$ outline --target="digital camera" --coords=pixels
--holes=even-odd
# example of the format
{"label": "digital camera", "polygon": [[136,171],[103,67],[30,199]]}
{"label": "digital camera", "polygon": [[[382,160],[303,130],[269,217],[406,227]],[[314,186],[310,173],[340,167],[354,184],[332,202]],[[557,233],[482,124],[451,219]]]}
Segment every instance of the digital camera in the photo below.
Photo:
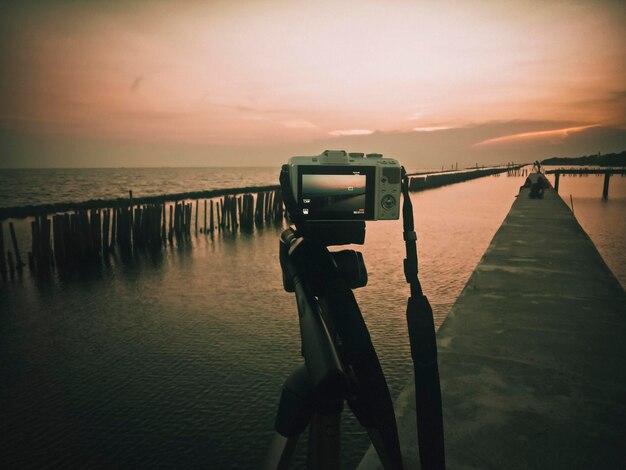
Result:
{"label": "digital camera", "polygon": [[392,220],[399,219],[401,187],[401,166],[398,161],[376,154],[348,153],[344,151],[327,150],[317,156],[295,156],[290,158],[288,162],[290,183],[299,213],[303,220],[316,221]]}

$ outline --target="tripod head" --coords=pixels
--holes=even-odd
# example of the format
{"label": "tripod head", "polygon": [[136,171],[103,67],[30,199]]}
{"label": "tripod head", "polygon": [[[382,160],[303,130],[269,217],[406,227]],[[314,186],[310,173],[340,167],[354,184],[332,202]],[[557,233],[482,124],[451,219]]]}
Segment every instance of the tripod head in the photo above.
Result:
{"label": "tripod head", "polygon": [[322,242],[315,239],[306,238],[301,236],[292,228],[287,228],[281,235],[279,257],[283,275],[283,286],[286,291],[292,293],[296,291],[293,282],[293,278],[298,266],[306,265],[308,269],[302,275],[306,276],[305,280],[311,288],[314,295],[318,296],[321,292],[321,281],[331,267],[323,265],[328,262],[327,252],[330,257],[332,263],[337,270],[337,274],[345,281],[350,289],[364,287],[368,282],[367,272],[362,253],[354,250],[344,250],[332,252],[328,251]]}

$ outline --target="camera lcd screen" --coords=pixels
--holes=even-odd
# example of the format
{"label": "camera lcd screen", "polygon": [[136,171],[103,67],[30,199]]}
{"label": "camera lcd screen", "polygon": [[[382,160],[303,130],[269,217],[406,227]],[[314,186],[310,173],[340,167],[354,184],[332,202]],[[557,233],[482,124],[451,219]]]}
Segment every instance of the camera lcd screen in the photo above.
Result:
{"label": "camera lcd screen", "polygon": [[304,217],[310,220],[367,220],[373,218],[373,184],[374,168],[360,167],[308,166],[299,168],[299,206]]}

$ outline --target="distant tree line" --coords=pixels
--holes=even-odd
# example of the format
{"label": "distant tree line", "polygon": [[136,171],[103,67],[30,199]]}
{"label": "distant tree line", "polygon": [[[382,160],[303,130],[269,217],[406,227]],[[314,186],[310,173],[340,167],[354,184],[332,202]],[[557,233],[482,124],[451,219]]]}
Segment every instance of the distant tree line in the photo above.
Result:
{"label": "distant tree line", "polygon": [[599,153],[598,154],[578,157],[556,157],[545,159],[541,162],[544,165],[571,165],[592,166],[621,167],[626,166],[626,150],[619,153],[611,153],[603,155]]}

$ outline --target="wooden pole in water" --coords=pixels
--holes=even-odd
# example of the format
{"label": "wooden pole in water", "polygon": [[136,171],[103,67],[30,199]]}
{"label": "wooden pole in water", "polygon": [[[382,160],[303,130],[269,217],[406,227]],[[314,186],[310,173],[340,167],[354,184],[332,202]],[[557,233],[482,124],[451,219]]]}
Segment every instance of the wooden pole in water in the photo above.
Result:
{"label": "wooden pole in water", "polygon": [[200,201],[196,200],[196,205],[195,224],[195,234],[197,237],[198,233],[198,218],[199,206],[199,202]]}
{"label": "wooden pole in water", "polygon": [[176,202],[174,205],[174,213],[173,217],[174,217],[173,227],[173,231],[174,235],[178,238],[179,234],[178,232],[179,222],[179,211],[180,211],[178,202],[177,204]]}
{"label": "wooden pole in water", "polygon": [[559,187],[560,173],[556,172],[558,173],[555,173],[555,184],[554,188],[557,193],[558,193]]}
{"label": "wooden pole in water", "polygon": [[226,200],[227,196],[224,196],[220,201],[220,210],[222,226],[223,229],[226,228],[227,217],[228,215],[227,206],[227,202]]}
{"label": "wooden pole in water", "polygon": [[165,242],[166,238],[166,205],[167,204],[163,203],[159,206],[160,215],[159,213],[160,235],[161,243]]}
{"label": "wooden pole in water", "polygon": [[229,206],[230,201],[229,196],[225,196],[223,199],[222,212],[222,223],[225,229],[228,229],[230,224],[230,216],[229,218],[230,213]]}
{"label": "wooden pole in water", "polygon": [[50,218],[41,215],[40,225],[41,243],[41,252],[44,266],[50,266],[52,263],[52,248],[50,244]]}
{"label": "wooden pole in water", "polygon": [[243,196],[237,196],[237,213],[239,216],[239,225],[243,225],[243,220],[242,216],[243,210]]}
{"label": "wooden pole in water", "polygon": [[33,263],[33,269],[35,265],[40,268],[41,260],[40,252],[39,229],[39,219],[37,216],[31,223],[31,251],[33,260],[35,260]]}
{"label": "wooden pole in water", "polygon": [[184,234],[185,222],[185,213],[186,209],[185,204],[184,202],[181,202],[179,206],[178,227],[177,233],[180,238]]}
{"label": "wooden pole in water", "polygon": [[207,201],[205,198],[204,203],[204,228],[203,233],[207,234]]}
{"label": "wooden pole in water", "polygon": [[183,203],[181,208],[182,210],[182,231],[183,235],[186,235],[188,230],[188,215],[189,207],[187,203]]}
{"label": "wooden pole in water", "polygon": [[69,243],[71,248],[72,258],[72,262],[76,262],[83,249],[81,242],[79,233],[79,229],[80,221],[78,211],[70,215],[70,232]]}
{"label": "wooden pole in water", "polygon": [[186,207],[184,202],[181,202],[179,206],[179,236],[181,236],[184,234],[185,228]]}
{"label": "wooden pole in water", "polygon": [[98,257],[101,255],[103,246],[102,229],[102,218],[103,214],[101,210],[96,210],[96,220],[94,225],[96,238],[95,243],[95,250]]}
{"label": "wooden pole in water", "polygon": [[43,244],[44,263],[48,266],[54,265],[54,261],[52,257],[52,245],[50,242],[50,237],[52,225],[50,219],[47,217],[41,217],[42,227],[42,234],[43,236],[41,240]]}
{"label": "wooden pole in water", "polygon": [[10,222],[9,225],[10,233],[15,254],[15,266],[18,272],[22,271],[22,266],[24,266],[24,263],[22,262],[19,250],[15,233],[14,228],[13,222]]}
{"label": "wooden pole in water", "polygon": [[237,216],[237,197],[233,196],[231,200],[231,214],[233,229],[235,231],[239,225],[238,223]]}
{"label": "wooden pole in water", "polygon": [[117,208],[112,208],[112,213],[111,232],[109,250],[113,250],[116,238],[117,222]]}
{"label": "wooden pole in water", "polygon": [[607,171],[604,176],[603,192],[602,197],[603,200],[608,200],[609,183],[610,175]]}
{"label": "wooden pole in water", "polygon": [[225,200],[225,206],[224,204],[225,212],[225,217],[227,221],[227,226],[228,230],[233,228],[232,213],[232,196],[228,196]]}
{"label": "wooden pole in water", "polygon": [[214,231],[215,224],[214,223],[214,202],[212,199],[210,202],[210,232],[213,233]]}
{"label": "wooden pole in water", "polygon": [[229,213],[228,206],[228,196],[224,196],[223,201],[221,205],[221,209],[222,225],[224,229],[228,229],[228,217]]}
{"label": "wooden pole in water", "polygon": [[221,219],[221,212],[222,202],[221,200],[217,202],[216,202],[217,222],[218,231],[221,231],[222,226]]}
{"label": "wooden pole in water", "polygon": [[129,224],[131,228],[134,226],[134,222],[133,215],[134,217],[133,202],[133,195],[132,190],[129,190],[129,203],[130,211],[129,218],[130,216]]}
{"label": "wooden pole in water", "polygon": [[104,218],[102,232],[102,251],[105,256],[108,255],[109,249],[109,242],[110,210],[105,208],[104,213]]}
{"label": "wooden pole in water", "polygon": [[181,228],[183,236],[184,234],[185,236],[187,232],[188,214],[188,204],[183,202],[181,206],[182,212],[182,224]]}
{"label": "wooden pole in water", "polygon": [[178,213],[177,217],[175,213],[175,223],[177,223],[177,227],[175,230],[177,238],[181,236],[183,232],[184,222],[184,203],[179,203],[181,204],[177,204]]}
{"label": "wooden pole in water", "polygon": [[88,239],[88,233],[86,229],[88,226],[88,219],[86,211],[79,211],[77,215],[77,238],[78,244],[80,251],[80,259],[83,260],[86,258],[89,252]]}
{"label": "wooden pole in water", "polygon": [[273,192],[269,192],[268,191],[266,200],[265,221],[268,221],[271,216],[271,211],[273,200]]}
{"label": "wooden pole in water", "polygon": [[66,213],[62,215],[63,231],[63,259],[64,263],[67,263],[73,261],[72,258],[74,251],[75,246],[72,239],[73,235],[71,229],[71,214]]}
{"label": "wooden pole in water", "polygon": [[191,215],[191,203],[184,203],[183,209],[185,210],[183,212],[184,216],[183,220],[184,222],[183,227],[183,231],[184,235],[188,235],[190,231]]}
{"label": "wooden pole in water", "polygon": [[123,207],[117,207],[116,210],[116,243],[120,248],[124,248],[124,241],[123,232],[125,224],[124,212],[125,208]]}
{"label": "wooden pole in water", "polygon": [[60,229],[60,219],[58,215],[53,215],[52,220],[52,227],[53,249],[54,257],[57,265],[60,264],[61,249],[60,246],[60,237],[59,233]]}
{"label": "wooden pole in water", "polygon": [[169,225],[168,238],[171,244],[173,237],[173,205],[169,205]]}
{"label": "wooden pole in water", "polygon": [[161,234],[159,246],[165,243],[166,237],[166,206],[164,202],[160,207],[160,214]]}
{"label": "wooden pole in water", "polygon": [[188,221],[187,232],[189,236],[191,234],[191,230],[193,219],[193,202],[189,203],[188,204]]}
{"label": "wooden pole in water", "polygon": [[[193,213],[193,203],[189,203],[188,206],[188,219],[187,234],[190,235],[191,233],[192,211]],[[197,216],[196,218],[196,228],[197,226]]]}
{"label": "wooden pole in water", "polygon": [[54,247],[54,251],[55,261],[57,265],[63,264],[64,252],[63,221],[64,219],[62,214],[58,214],[53,217],[53,227]]}
{"label": "wooden pole in water", "polygon": [[265,196],[264,192],[260,192],[258,193],[257,194],[257,198],[255,212],[255,221],[257,225],[261,225],[264,217],[264,202]]}

